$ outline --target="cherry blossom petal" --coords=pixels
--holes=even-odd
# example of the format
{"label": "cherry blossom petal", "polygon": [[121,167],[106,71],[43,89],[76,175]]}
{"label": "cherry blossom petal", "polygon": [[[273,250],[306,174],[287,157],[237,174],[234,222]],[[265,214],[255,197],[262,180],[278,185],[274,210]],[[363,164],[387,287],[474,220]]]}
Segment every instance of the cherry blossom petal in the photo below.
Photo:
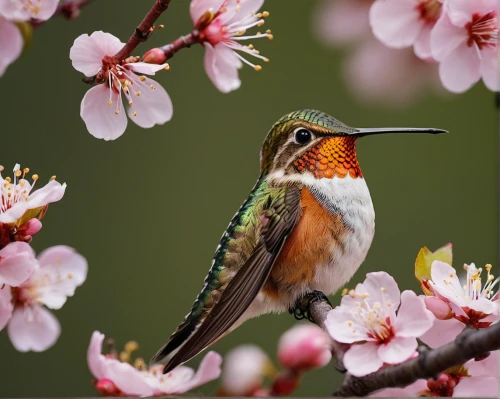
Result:
{"label": "cherry blossom petal", "polygon": [[428,310],[426,308],[423,298],[418,297],[413,291],[407,290],[401,294],[401,305],[398,311],[396,322],[394,326],[394,330],[397,337],[419,337],[429,330],[432,327],[434,318],[433,314]]}
{"label": "cherry blossom petal", "polygon": [[5,286],[0,289],[0,332],[5,327],[12,316],[13,309],[11,289],[9,286]]}
{"label": "cherry blossom petal", "polygon": [[377,354],[378,346],[375,342],[368,342],[364,344],[355,344],[346,352],[343,360],[346,368],[352,376],[360,377],[376,371],[382,367],[383,362]]}
{"label": "cherry blossom petal", "polygon": [[0,288],[5,284],[14,287],[18,287],[28,279],[34,272],[38,265],[31,248],[26,242],[12,242],[0,251]]}
{"label": "cherry blossom petal", "polygon": [[36,305],[32,307],[17,307],[14,311],[11,319],[8,325],[8,335],[14,347],[21,352],[33,351],[38,352],[44,351],[55,344],[60,334],[61,330],[59,322],[51,312],[40,306]]}
{"label": "cherry blossom petal", "polygon": [[422,30],[420,34],[416,40],[414,44],[414,51],[417,56],[418,57],[424,60],[432,60],[431,38],[431,34],[433,26],[429,24],[425,24],[422,28]]}
{"label": "cherry blossom petal", "polygon": [[87,34],[83,34],[76,38],[73,45],[70,50],[70,58],[75,69],[89,77],[95,75],[102,66],[102,58],[107,55],[113,55],[119,51],[124,45],[120,40],[111,34],[100,31],[95,31],[90,36]]}
{"label": "cherry blossom petal", "polygon": [[[105,85],[97,85],[88,90],[83,99],[81,105],[81,116],[85,123],[90,134],[97,138],[108,140],[114,140],[121,136],[125,131],[127,126],[127,118],[123,109],[123,103],[120,95],[113,95],[113,104],[109,106],[109,88]],[[118,106],[121,111],[117,115],[115,111],[117,108],[116,102],[120,102]]]}
{"label": "cherry blossom petal", "polygon": [[489,90],[496,91],[500,91],[499,76],[499,68],[498,51],[498,47],[488,47],[482,49],[481,56],[481,68],[480,66],[481,73],[484,83]]}
{"label": "cherry blossom petal", "polygon": [[325,0],[320,2],[314,13],[313,27],[316,31],[317,35],[327,43],[337,45],[341,45],[348,44],[363,39],[369,32],[370,28],[368,19],[370,4],[363,0]]}
{"label": "cherry blossom petal", "polygon": [[431,279],[432,277],[431,288],[443,297],[460,306],[466,306],[467,304],[464,298],[465,295],[464,290],[457,276],[455,269],[447,263],[439,261],[434,261],[431,266]]}
{"label": "cherry blossom petal", "polygon": [[228,12],[228,16],[232,16],[226,20],[225,23],[228,24],[234,23],[245,19],[249,16],[257,13],[261,8],[264,3],[264,0],[229,0],[227,6]]}
{"label": "cherry blossom petal", "polygon": [[450,319],[453,315],[452,309],[446,300],[439,298],[435,296],[424,296],[424,301],[427,309],[431,311],[436,318],[442,320]]}
{"label": "cherry blossom petal", "polygon": [[343,309],[343,305],[332,310],[328,313],[325,325],[331,337],[338,342],[347,343],[352,343],[365,340],[375,340],[372,338],[368,337],[365,325],[357,318],[353,314],[354,311],[349,309]]}
{"label": "cherry blossom petal", "polygon": [[361,294],[367,293],[372,303],[378,302],[379,303],[393,313],[399,307],[400,301],[400,291],[396,282],[392,276],[385,272],[375,272],[371,273],[368,273],[364,282],[362,283],[360,288],[363,292],[358,292],[358,288],[356,288],[356,293]]}
{"label": "cherry blossom petal", "polygon": [[417,347],[417,342],[416,338],[410,337],[406,337],[394,336],[388,343],[380,345],[378,348],[378,355],[382,360],[384,362],[390,364],[397,364],[402,362],[410,358],[415,351]]}
{"label": "cherry blossom petal", "polygon": [[466,30],[452,24],[446,12],[443,12],[441,17],[438,20],[431,32],[431,47],[432,57],[438,61],[441,61],[461,45],[466,42],[468,38]]}
{"label": "cherry blossom petal", "polygon": [[480,298],[476,300],[472,300],[468,306],[472,309],[476,311],[481,312],[486,314],[490,314],[496,312],[498,308],[497,307],[495,303],[491,302],[492,301],[486,298]]}
{"label": "cherry blossom petal", "polygon": [[476,0],[472,1],[468,0],[454,0],[447,2],[447,13],[453,24],[462,27],[472,20],[472,14],[484,15],[491,11],[496,11],[498,7],[496,0]]}
{"label": "cherry blossom petal", "polygon": [[214,351],[209,351],[201,362],[197,372],[192,378],[176,387],[168,387],[168,379],[164,382],[160,383],[160,390],[167,394],[180,394],[219,378],[221,371],[222,357]]}
{"label": "cherry blossom petal", "polygon": [[204,43],[205,51],[204,62],[205,70],[210,79],[217,89],[224,93],[230,92],[239,88],[241,84],[238,74],[238,69],[241,68],[242,64],[233,51],[221,43],[214,47],[208,43]]}
{"label": "cherry blossom petal", "polygon": [[383,43],[389,47],[401,49],[413,45],[422,31],[423,25],[414,0],[376,0],[373,4],[370,10],[370,22],[374,35]]}
{"label": "cherry blossom petal", "polygon": [[435,348],[446,344],[454,340],[463,329],[464,329],[465,325],[456,319],[453,318],[448,320],[441,320],[435,319],[432,327],[423,335],[419,339],[426,344],[432,348]]}
{"label": "cherry blossom petal", "polygon": [[465,92],[477,82],[478,82],[481,76],[480,65],[480,60],[477,54],[477,50],[474,46],[470,47],[464,42],[454,51],[441,61],[439,68],[440,76],[443,86],[448,90],[452,92],[459,93]]}
{"label": "cherry blossom petal", "polygon": [[154,64],[141,62],[137,62],[135,63],[126,64],[126,68],[136,73],[142,74],[155,75],[155,73],[166,68],[168,65],[168,63],[160,64]]}
{"label": "cherry blossom petal", "polygon": [[54,15],[55,12],[59,3],[59,0],[38,0],[39,10],[31,13],[31,18],[42,21],[46,21],[47,20]]}
{"label": "cherry blossom petal", "polygon": [[214,14],[218,11],[226,0],[192,0],[190,4],[190,14],[192,21],[195,26],[200,18],[205,12],[209,11]]}
{"label": "cherry blossom petal", "polygon": [[465,368],[467,368],[469,375],[474,376],[484,376],[497,377],[499,369],[499,351],[493,351],[486,359],[479,361],[471,360],[465,364]]}
{"label": "cherry blossom petal", "polygon": [[455,388],[454,387],[453,397],[462,397],[466,398],[477,397],[491,397],[498,398],[498,379],[494,377],[463,377],[459,382]]}
{"label": "cherry blossom petal", "polygon": [[[37,300],[41,303],[52,309],[60,309],[64,304],[69,296],[73,296],[77,287],[81,285],[86,279],[88,266],[86,259],[72,248],[65,246],[54,246],[43,251],[39,256],[40,269],[35,272],[30,280],[34,286],[37,293]],[[37,281],[42,282],[37,285]]]}
{"label": "cherry blossom petal", "polygon": [[9,20],[20,21],[28,21],[32,19],[44,21],[50,18],[56,10],[59,0],[14,0],[16,1],[8,0],[0,0],[0,15],[2,15]]}
{"label": "cherry blossom petal", "polygon": [[131,120],[139,126],[143,128],[151,128],[156,124],[161,125],[170,120],[173,114],[173,104],[166,90],[157,82],[151,79],[146,78],[141,86],[139,86],[141,94],[138,96],[133,95],[133,104],[126,110]]}
{"label": "cherry blossom petal", "polygon": [[18,28],[10,21],[0,16],[0,77],[5,73],[7,67],[17,59],[21,54],[23,46],[23,38]]}

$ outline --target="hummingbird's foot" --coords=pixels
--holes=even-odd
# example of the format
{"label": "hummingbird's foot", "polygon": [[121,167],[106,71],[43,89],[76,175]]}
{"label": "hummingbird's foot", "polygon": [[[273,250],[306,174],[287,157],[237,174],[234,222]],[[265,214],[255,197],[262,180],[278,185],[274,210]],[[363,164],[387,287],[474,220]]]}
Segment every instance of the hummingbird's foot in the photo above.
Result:
{"label": "hummingbird's foot", "polygon": [[294,315],[295,319],[299,321],[307,318],[309,321],[314,322],[311,318],[310,306],[314,303],[320,301],[325,301],[330,304],[328,297],[321,291],[314,291],[298,299],[295,304],[294,307],[289,309],[289,313]]}

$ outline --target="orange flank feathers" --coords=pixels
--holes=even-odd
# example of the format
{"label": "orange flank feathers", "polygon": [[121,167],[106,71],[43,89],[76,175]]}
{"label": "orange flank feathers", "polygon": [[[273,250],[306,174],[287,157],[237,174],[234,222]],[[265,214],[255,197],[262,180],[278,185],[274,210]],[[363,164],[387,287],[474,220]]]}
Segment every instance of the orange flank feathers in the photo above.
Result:
{"label": "orange flank feathers", "polygon": [[359,177],[363,177],[356,155],[356,149],[355,144],[358,137],[346,136],[325,138],[316,146],[311,148],[311,150],[304,154],[297,160],[294,163],[295,168],[300,172],[306,168],[313,172],[316,178],[332,178],[335,176],[343,178],[349,175],[353,178]]}

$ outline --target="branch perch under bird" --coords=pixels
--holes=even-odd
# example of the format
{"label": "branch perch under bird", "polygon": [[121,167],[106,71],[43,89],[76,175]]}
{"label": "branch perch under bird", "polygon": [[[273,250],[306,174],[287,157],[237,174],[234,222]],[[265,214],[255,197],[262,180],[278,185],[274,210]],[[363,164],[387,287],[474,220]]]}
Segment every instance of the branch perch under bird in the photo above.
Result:
{"label": "branch perch under bird", "polygon": [[[416,357],[397,365],[389,366],[378,371],[362,377],[354,377],[348,374],[340,388],[334,392],[333,396],[343,397],[356,396],[366,396],[375,391],[386,388],[404,387],[420,379],[436,378],[448,368],[463,364],[472,359],[480,357],[492,351],[500,350],[500,322],[487,328],[479,330],[466,329],[452,342],[441,347],[423,352]],[[325,330],[325,321],[328,313],[332,308],[328,301],[322,300],[310,304],[309,312],[311,320]],[[343,358],[348,346],[334,341],[332,352],[338,370],[345,370],[343,366]]]}

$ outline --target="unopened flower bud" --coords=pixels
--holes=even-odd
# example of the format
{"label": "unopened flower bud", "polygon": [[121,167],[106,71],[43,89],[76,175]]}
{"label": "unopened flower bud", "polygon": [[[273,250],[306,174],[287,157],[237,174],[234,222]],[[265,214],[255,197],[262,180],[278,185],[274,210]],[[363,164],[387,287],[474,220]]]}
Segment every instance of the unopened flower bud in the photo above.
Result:
{"label": "unopened flower bud", "polygon": [[161,49],[157,48],[153,48],[146,52],[144,56],[143,57],[143,62],[148,63],[157,64],[161,64],[165,62],[166,58],[166,57],[164,53]]}
{"label": "unopened flower bud", "polygon": [[122,393],[111,380],[106,378],[102,378],[95,383],[95,386],[97,390],[101,395],[106,396],[121,396]]}
{"label": "unopened flower bud", "polygon": [[271,396],[288,396],[296,390],[299,385],[300,379],[300,375],[297,373],[288,371],[288,372],[279,374],[273,383],[271,391]]}
{"label": "unopened flower bud", "polygon": [[433,296],[425,296],[424,301],[427,309],[431,311],[437,319],[442,320],[446,320],[451,318],[453,313],[451,308],[448,303],[441,299],[437,297]]}
{"label": "unopened flower bud", "polygon": [[329,363],[331,356],[330,339],[322,329],[314,325],[304,325],[296,326],[284,333],[280,339],[278,346],[278,358],[281,364],[285,367],[294,370],[305,370],[317,367],[322,367]]}

